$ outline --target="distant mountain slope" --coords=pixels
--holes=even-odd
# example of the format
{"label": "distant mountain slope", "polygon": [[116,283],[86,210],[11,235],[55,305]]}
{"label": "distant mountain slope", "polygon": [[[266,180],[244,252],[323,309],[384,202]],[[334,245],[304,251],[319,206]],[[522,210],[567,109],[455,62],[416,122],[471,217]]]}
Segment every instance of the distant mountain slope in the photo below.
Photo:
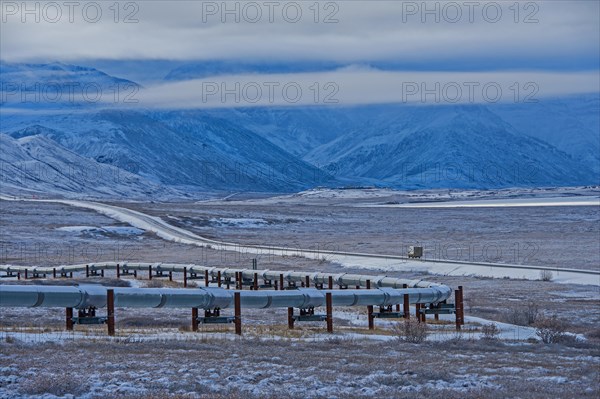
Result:
{"label": "distant mountain slope", "polygon": [[518,131],[546,142],[569,154],[583,165],[588,165],[594,170],[596,174],[600,174],[600,94],[591,94],[554,99],[543,99],[536,103],[520,104],[501,104],[494,106],[493,111],[509,123]]}
{"label": "distant mountain slope", "polygon": [[0,62],[0,106],[17,106],[21,108],[43,109],[48,108],[74,108],[102,106],[114,104],[121,104],[134,98],[141,86],[134,82],[105,74],[97,69],[55,62],[47,64],[16,64]]}
{"label": "distant mountain slope", "polygon": [[48,138],[35,135],[16,140],[4,134],[0,134],[0,193],[7,195],[24,195],[61,196],[77,198],[84,197],[145,199],[150,198],[174,198],[184,194],[171,189],[161,187],[127,171],[86,158],[67,150]]}
{"label": "distant mountain slope", "polygon": [[[177,111],[163,111],[123,108],[121,103],[40,101],[19,101],[20,96],[3,92],[1,131],[14,137],[45,136],[81,157],[128,171],[143,180],[193,193],[224,191],[291,192],[319,186],[352,185],[376,185],[397,188],[491,188],[511,186],[557,186],[600,183],[600,101],[597,94],[554,99],[541,99],[539,103],[515,104],[409,106],[405,104],[384,105],[221,109]],[[63,64],[9,64],[0,62],[0,83],[5,91],[21,85],[30,97],[37,83],[52,83],[65,90],[74,84],[101,87],[104,96],[122,84],[140,88],[136,83],[108,75],[96,69]],[[224,62],[188,63],[170,72],[169,81],[234,73],[292,72],[335,69],[340,65],[307,63],[298,65]],[[12,108],[24,108],[16,112],[4,112]]]}
{"label": "distant mountain slope", "polygon": [[286,192],[312,187],[330,180],[322,171],[300,160],[252,132],[228,121],[193,112],[166,112],[100,111],[46,117],[35,120],[11,121],[13,137],[24,137],[34,134],[42,134],[54,140],[72,151],[100,162],[123,168],[155,182],[166,185],[184,187],[189,190],[230,190]]}
{"label": "distant mountain slope", "polygon": [[483,106],[459,106],[455,107],[400,107],[396,120],[387,120],[384,125],[380,122],[371,128],[350,132],[310,152],[306,157],[309,162],[322,163],[329,161],[329,168],[337,170],[339,175],[382,182],[393,187],[443,187],[484,188],[516,186],[563,185],[592,184],[598,179],[591,168],[545,142],[519,133],[509,124]]}

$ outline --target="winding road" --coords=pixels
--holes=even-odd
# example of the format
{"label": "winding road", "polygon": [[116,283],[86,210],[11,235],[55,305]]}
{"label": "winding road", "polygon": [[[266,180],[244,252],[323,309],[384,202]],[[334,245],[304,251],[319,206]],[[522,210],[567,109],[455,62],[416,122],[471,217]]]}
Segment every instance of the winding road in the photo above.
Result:
{"label": "winding road", "polygon": [[416,260],[398,255],[376,254],[353,252],[303,249],[274,246],[242,244],[209,239],[184,229],[171,225],[160,218],[127,208],[96,202],[77,200],[61,200],[23,199],[0,196],[0,200],[59,203],[81,208],[90,209],[119,221],[156,234],[163,239],[179,243],[213,248],[219,250],[240,252],[259,255],[284,256],[298,256],[318,260],[327,255],[327,260],[339,263],[344,266],[383,271],[420,271],[443,275],[463,276],[468,275],[501,278],[521,278],[535,280],[540,279],[540,271],[549,269],[553,274],[553,281],[560,283],[570,283],[592,285],[600,285],[600,271],[563,268],[553,268],[541,266],[445,260]]}

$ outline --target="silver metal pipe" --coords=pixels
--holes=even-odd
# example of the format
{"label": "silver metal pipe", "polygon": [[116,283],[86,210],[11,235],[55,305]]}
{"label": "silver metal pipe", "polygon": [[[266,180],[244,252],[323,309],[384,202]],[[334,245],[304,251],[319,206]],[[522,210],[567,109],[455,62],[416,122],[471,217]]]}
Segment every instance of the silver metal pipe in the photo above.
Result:
{"label": "silver metal pipe", "polygon": [[[303,288],[281,291],[268,290],[258,291],[237,291],[220,288],[207,287],[190,289],[146,288],[114,288],[114,299],[116,307],[147,308],[200,308],[207,309],[234,307],[234,292],[240,292],[241,308],[278,308],[285,307],[304,308],[325,306],[325,294],[331,292],[334,306],[384,306],[402,303],[404,294],[409,294],[409,303],[435,303],[447,298],[447,292],[437,287],[428,288],[395,289],[389,288],[334,290],[319,290],[312,288]],[[106,306],[106,286],[86,284],[77,286],[4,285],[0,285],[0,307],[60,307],[81,308],[92,307],[101,308]]]}
{"label": "silver metal pipe", "polygon": [[153,271],[160,271],[183,272],[186,267],[188,272],[203,274],[207,269],[210,276],[215,277],[220,271],[222,277],[234,277],[236,272],[241,272],[244,279],[253,279],[256,272],[261,278],[269,280],[278,280],[282,273],[285,281],[299,283],[304,281],[307,275],[313,284],[327,284],[330,276],[332,276],[334,284],[351,287],[357,286],[366,287],[367,280],[371,280],[371,287],[377,287],[402,288],[405,284],[410,288],[436,288],[448,293],[448,298],[452,292],[449,287],[428,281],[411,279],[404,279],[382,276],[363,275],[343,273],[333,274],[318,272],[302,272],[223,268],[203,266],[191,264],[155,263],[123,262],[101,262],[88,264],[66,265],[55,267],[35,267],[4,265],[0,265],[0,271],[9,272],[22,272],[26,270],[42,274],[50,274],[53,270],[67,272],[78,272],[85,271],[87,266],[92,270],[115,270],[118,263],[122,269],[135,270],[148,270],[149,265],[153,267]]}

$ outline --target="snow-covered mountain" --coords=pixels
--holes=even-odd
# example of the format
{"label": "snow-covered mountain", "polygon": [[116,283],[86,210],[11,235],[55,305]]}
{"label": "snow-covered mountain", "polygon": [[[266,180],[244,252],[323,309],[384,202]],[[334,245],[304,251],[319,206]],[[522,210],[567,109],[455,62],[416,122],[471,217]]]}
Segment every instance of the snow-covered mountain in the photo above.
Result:
{"label": "snow-covered mountain", "polygon": [[394,187],[421,188],[445,187],[464,188],[485,188],[519,186],[544,186],[590,184],[596,181],[597,177],[590,166],[545,142],[520,133],[485,106],[455,106],[449,107],[405,107],[400,109],[396,118],[382,126],[380,121],[372,127],[352,131],[310,152],[305,158],[310,162],[323,162],[329,159],[329,169],[337,170],[339,176],[364,178]]}
{"label": "snow-covered mountain", "polygon": [[140,199],[155,198],[169,198],[182,197],[183,193],[157,185],[139,176],[113,166],[99,163],[65,149],[47,137],[37,135],[16,139],[4,134],[0,134],[0,185],[2,195],[11,195],[60,196],[78,198],[84,197]]}
{"label": "snow-covered mountain", "polygon": [[71,151],[99,162],[122,168],[159,184],[183,188],[190,191],[252,191],[287,192],[312,187],[330,180],[322,171],[284,151],[267,140],[244,128],[226,120],[195,112],[142,112],[106,110],[97,112],[75,113],[60,115],[47,115],[41,118],[23,120],[20,116],[10,120],[10,135],[18,138],[33,135],[45,135]]}
{"label": "snow-covered mountain", "polygon": [[66,64],[57,62],[46,64],[16,64],[0,62],[0,106],[34,109],[76,109],[124,104],[135,100],[136,94],[142,86],[134,82],[108,75],[94,68]]}
{"label": "snow-covered mountain", "polygon": [[[158,111],[83,103],[76,107],[51,104],[52,112],[46,112],[48,104],[24,104],[25,112],[2,112],[0,131],[16,138],[43,136],[67,150],[92,162],[126,170],[143,181],[189,192],[226,191],[290,192],[318,186],[375,185],[396,188],[491,188],[515,186],[564,186],[598,184],[600,170],[600,101],[595,94],[568,98],[544,99],[536,104],[417,106],[396,104],[344,107],[276,107],[174,111]],[[31,65],[2,63],[1,83],[5,89],[21,82],[54,81],[90,83],[100,82],[102,86],[132,82],[113,77],[95,69],[61,64]],[[189,64],[174,70],[169,79],[207,76],[219,72],[253,71],[254,65]],[[306,66],[270,65],[274,71],[301,70]],[[8,109],[16,104],[4,102],[2,109]]]}

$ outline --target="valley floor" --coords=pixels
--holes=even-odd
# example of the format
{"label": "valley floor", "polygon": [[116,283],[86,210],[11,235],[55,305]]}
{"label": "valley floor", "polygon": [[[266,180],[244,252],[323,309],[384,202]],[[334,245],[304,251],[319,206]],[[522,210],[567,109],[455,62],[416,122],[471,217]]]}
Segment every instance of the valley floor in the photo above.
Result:
{"label": "valley floor", "polygon": [[[236,338],[229,327],[206,327],[197,333],[189,332],[189,313],[158,309],[139,310],[117,309],[117,338],[108,339],[101,328],[77,326],[74,335],[63,332],[64,309],[2,309],[0,316],[0,397],[14,398],[61,397],[107,398],[118,397],[147,398],[177,397],[234,398],[351,398],[355,397],[426,398],[582,398],[599,396],[600,297],[597,283],[578,285],[516,278],[495,279],[472,276],[429,275],[418,270],[368,270],[343,266],[325,257],[317,261],[294,256],[278,257],[262,256],[258,268],[386,275],[430,280],[453,286],[464,285],[467,322],[463,334],[454,334],[451,323],[430,323],[430,339],[418,344],[401,341],[394,322],[377,321],[374,333],[366,329],[366,308],[334,309],[334,335],[327,335],[323,325],[307,323],[290,332],[285,326],[285,310],[244,312],[244,337]],[[424,243],[426,250],[435,242],[481,245],[486,242],[509,248],[516,242],[535,242],[540,246],[535,257],[515,262],[594,269],[598,267],[598,207],[576,207],[477,209],[377,209],[345,206],[286,204],[256,205],[234,202],[198,204],[126,204],[205,236],[237,242],[287,244],[301,247],[320,243],[355,250],[403,254],[402,244]],[[1,263],[54,265],[108,261],[176,262],[250,268],[252,255],[179,244],[162,240],[152,233],[138,231],[94,212],[59,204],[0,201]],[[559,315],[572,339],[548,345],[537,342],[534,328],[521,318],[531,311],[544,316]],[[500,340],[479,339],[483,324],[495,321],[502,331]],[[150,281],[143,279],[120,282],[137,286],[155,284],[181,287],[181,282]],[[113,284],[112,275],[99,283]],[[15,283],[3,278],[0,284]]]}

